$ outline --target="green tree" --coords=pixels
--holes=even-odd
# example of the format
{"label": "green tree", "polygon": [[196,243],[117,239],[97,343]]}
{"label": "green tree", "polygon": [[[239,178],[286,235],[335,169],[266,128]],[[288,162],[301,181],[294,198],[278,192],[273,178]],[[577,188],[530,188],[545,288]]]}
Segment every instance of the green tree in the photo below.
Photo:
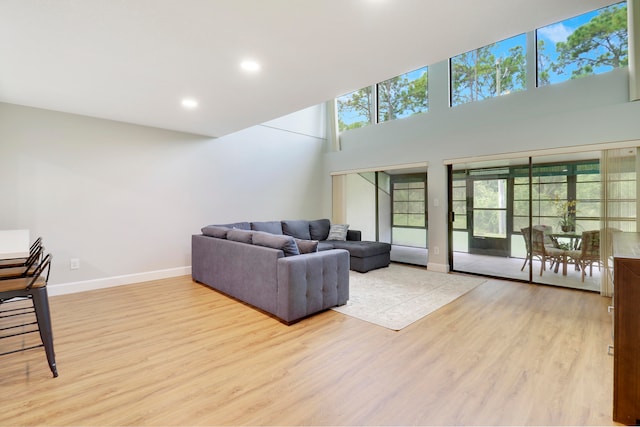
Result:
{"label": "green tree", "polygon": [[525,64],[526,60],[523,47],[518,45],[509,49],[508,54],[497,58],[493,52],[498,44],[494,43],[472,51],[457,56],[451,59],[452,105],[456,105],[501,95],[524,88],[526,76]]}
{"label": "green tree", "polygon": [[496,66],[496,74],[495,85],[492,86],[493,92],[498,96],[525,87],[526,83],[526,59],[523,46],[518,45],[509,49],[509,54],[502,58],[497,58],[495,62]]}
{"label": "green tree", "polygon": [[627,9],[626,5],[622,7],[615,5],[603,9],[601,13],[596,16],[587,23],[579,27],[567,38],[566,42],[558,42],[555,47],[558,54],[557,62],[553,66],[554,72],[561,73],[568,67],[573,66],[577,67],[572,72],[572,78],[576,78],[594,73],[594,69],[601,67],[608,67],[617,68],[628,64],[627,15]]}
{"label": "green tree", "polygon": [[492,44],[457,56],[451,59],[452,103],[454,105],[480,100],[491,95],[488,91],[491,86],[491,79],[493,78],[495,58],[491,52],[491,48],[496,44]]}
{"label": "green tree", "polygon": [[425,111],[427,108],[427,94],[428,80],[427,73],[425,72],[418,78],[410,81],[406,75],[399,76],[385,81],[378,84],[378,118],[379,122],[392,120],[409,115]]}
{"label": "green tree", "polygon": [[[340,131],[342,131],[362,127],[370,123],[371,109],[371,87],[366,87],[344,96],[337,99],[338,119],[338,126]],[[342,119],[347,116],[352,117],[356,117],[360,120],[356,120],[348,124]]]}
{"label": "green tree", "polygon": [[537,43],[537,47],[538,75],[538,85],[541,86],[547,85],[551,83],[551,78],[550,71],[552,62],[550,58],[545,51],[546,46],[545,45],[544,40],[540,39]]}

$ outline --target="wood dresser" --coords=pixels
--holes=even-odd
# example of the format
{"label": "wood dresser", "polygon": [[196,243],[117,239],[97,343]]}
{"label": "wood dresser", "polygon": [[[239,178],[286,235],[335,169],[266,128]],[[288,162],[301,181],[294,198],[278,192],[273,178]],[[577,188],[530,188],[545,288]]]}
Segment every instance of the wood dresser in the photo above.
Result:
{"label": "wood dresser", "polygon": [[613,421],[629,425],[640,425],[640,233],[621,233],[614,233],[613,244],[614,266],[614,312],[613,316],[614,326],[614,372]]}

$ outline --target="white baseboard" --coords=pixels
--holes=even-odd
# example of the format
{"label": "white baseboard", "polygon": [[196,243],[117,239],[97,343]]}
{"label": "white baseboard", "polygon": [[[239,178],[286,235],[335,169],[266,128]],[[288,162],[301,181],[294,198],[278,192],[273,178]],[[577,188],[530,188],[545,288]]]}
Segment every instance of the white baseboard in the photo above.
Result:
{"label": "white baseboard", "polygon": [[448,273],[449,271],[449,265],[447,264],[440,264],[429,262],[428,261],[427,268],[427,269],[432,271],[444,273]]}
{"label": "white baseboard", "polygon": [[51,285],[47,286],[48,292],[50,296],[54,296],[118,286],[131,284],[148,281],[187,275],[191,275],[191,266],[187,266],[169,269],[146,272],[91,280]]}

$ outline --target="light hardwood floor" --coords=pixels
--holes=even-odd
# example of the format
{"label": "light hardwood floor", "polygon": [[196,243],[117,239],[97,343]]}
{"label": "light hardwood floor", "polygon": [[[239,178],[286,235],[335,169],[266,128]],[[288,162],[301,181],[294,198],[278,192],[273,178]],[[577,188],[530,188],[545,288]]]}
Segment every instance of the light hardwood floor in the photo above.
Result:
{"label": "light hardwood floor", "polygon": [[611,341],[611,321],[606,309],[609,300],[592,293],[558,288],[490,280],[457,300],[397,333],[330,310],[290,326],[183,277],[50,298],[52,309],[59,377],[52,379],[42,348],[0,358],[0,425],[520,425],[610,425],[612,409],[612,358],[606,354]]}

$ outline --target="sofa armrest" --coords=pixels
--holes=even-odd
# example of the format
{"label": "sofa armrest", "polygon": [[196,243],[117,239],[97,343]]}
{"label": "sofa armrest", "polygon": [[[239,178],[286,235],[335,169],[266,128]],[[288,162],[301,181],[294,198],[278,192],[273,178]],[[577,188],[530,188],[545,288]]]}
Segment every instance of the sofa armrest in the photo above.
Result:
{"label": "sofa armrest", "polygon": [[351,241],[361,241],[361,231],[359,230],[348,230],[347,233],[346,240]]}
{"label": "sofa armrest", "polygon": [[278,285],[277,308],[276,316],[288,323],[301,319],[311,314],[336,306],[346,304],[349,297],[349,279],[350,259],[348,251],[341,249],[334,249],[325,251],[281,258],[277,262]]}

